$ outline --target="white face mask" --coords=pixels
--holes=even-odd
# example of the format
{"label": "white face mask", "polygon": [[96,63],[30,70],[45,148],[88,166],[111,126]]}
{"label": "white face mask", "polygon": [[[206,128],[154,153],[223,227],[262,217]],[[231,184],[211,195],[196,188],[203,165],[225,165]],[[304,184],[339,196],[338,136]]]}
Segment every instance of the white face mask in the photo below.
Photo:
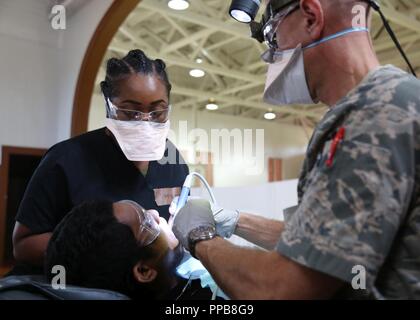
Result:
{"label": "white face mask", "polygon": [[166,148],[166,139],[167,139],[170,127],[170,121],[163,123],[159,123],[148,121],[122,121],[106,118],[106,126],[113,134],[127,159],[131,161],[153,161],[162,159]]}
{"label": "white face mask", "polygon": [[275,105],[310,104],[315,103],[311,97],[305,74],[304,59],[304,50],[309,49],[336,38],[341,37],[354,32],[368,32],[368,28],[350,28],[334,34],[333,34],[302,48],[302,45],[298,45],[295,49],[287,50],[274,53],[273,62],[269,64],[265,89],[263,98],[265,102]]}
{"label": "white face mask", "polygon": [[313,104],[314,102],[310,95],[308,86],[306,80],[304,68],[303,50],[300,44],[296,49],[288,50],[278,53],[274,58],[274,63],[269,64],[266,85],[264,93],[264,101],[270,104],[277,105],[304,104]]}

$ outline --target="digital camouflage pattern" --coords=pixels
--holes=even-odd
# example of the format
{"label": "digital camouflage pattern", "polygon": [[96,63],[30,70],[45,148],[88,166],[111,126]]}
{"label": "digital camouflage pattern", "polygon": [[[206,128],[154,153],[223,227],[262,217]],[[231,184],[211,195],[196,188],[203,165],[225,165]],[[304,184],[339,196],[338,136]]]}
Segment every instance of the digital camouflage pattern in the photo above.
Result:
{"label": "digital camouflage pattern", "polygon": [[[304,265],[343,280],[348,284],[340,297],[409,298],[420,298],[420,81],[393,66],[384,66],[373,71],[351,92],[327,113],[315,131],[309,145],[298,188],[299,204],[295,211],[285,213],[285,229],[276,248],[282,254]],[[354,276],[352,269],[356,264],[366,268],[366,290],[354,290],[350,285]],[[345,127],[345,137],[337,148],[332,166],[328,167],[326,163],[333,138],[340,127]]]}

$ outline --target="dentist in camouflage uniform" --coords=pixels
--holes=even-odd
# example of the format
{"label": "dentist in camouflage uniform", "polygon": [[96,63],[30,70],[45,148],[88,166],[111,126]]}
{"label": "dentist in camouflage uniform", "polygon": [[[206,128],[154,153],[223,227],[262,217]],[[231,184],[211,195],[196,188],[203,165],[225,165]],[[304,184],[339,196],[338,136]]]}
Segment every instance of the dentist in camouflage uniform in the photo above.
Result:
{"label": "dentist in camouflage uniform", "polygon": [[[202,200],[191,200],[175,217],[173,230],[184,246],[204,264],[224,292],[234,299],[307,299],[340,298],[420,299],[420,81],[411,75],[391,65],[381,66],[373,50],[371,38],[366,26],[354,26],[352,11],[357,4],[365,9],[369,20],[371,9],[365,1],[341,0],[273,0],[269,3],[273,9],[265,37],[271,48],[262,58],[269,63],[266,87],[264,97],[267,102],[281,105],[323,102],[329,106],[329,110],[318,125],[310,141],[298,187],[298,206],[284,211],[285,221],[279,222],[227,209],[214,217],[209,203]],[[225,239],[234,233],[266,249],[260,250],[236,247]]]}

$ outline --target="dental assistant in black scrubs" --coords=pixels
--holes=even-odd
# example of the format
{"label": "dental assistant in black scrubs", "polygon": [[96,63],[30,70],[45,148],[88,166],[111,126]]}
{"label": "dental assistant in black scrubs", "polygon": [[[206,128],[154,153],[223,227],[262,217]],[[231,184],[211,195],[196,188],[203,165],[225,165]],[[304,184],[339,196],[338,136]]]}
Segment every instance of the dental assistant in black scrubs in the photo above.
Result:
{"label": "dental assistant in black scrubs", "polygon": [[[54,228],[73,207],[87,200],[109,200],[113,202],[126,199],[135,201],[146,209],[156,209],[163,218],[169,219],[169,206],[174,196],[178,196],[183,183],[188,173],[188,168],[175,146],[168,139],[170,105],[169,100],[171,87],[166,71],[166,66],[162,60],[151,60],[140,50],[132,50],[122,59],[110,59],[107,64],[106,79],[101,84],[107,107],[106,128],[93,131],[57,144],[48,151],[30,181],[18,212],[13,236],[14,254],[18,263],[12,274],[24,274],[41,272],[46,248]],[[170,162],[157,160],[165,159],[169,155]]]}

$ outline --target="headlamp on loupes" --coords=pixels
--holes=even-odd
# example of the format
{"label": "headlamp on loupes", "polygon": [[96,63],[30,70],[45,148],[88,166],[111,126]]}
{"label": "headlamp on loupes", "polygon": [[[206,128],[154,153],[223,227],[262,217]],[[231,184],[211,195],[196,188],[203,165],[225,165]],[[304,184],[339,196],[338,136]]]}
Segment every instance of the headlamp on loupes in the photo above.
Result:
{"label": "headlamp on loupes", "polygon": [[[264,13],[260,22],[255,21],[255,18],[259,9],[260,1],[256,0],[233,0],[229,10],[230,15],[237,21],[250,24],[251,33],[251,37],[262,43],[265,42],[271,50],[276,50],[276,30],[283,19],[295,9],[299,8],[300,4],[300,0],[270,0],[267,5]],[[361,0],[368,3],[371,8],[378,12],[383,22],[385,28],[398,49],[413,75],[416,76],[415,71],[400,44],[396,36],[383,13],[378,2],[371,0]],[[258,3],[257,9],[255,8]]]}

